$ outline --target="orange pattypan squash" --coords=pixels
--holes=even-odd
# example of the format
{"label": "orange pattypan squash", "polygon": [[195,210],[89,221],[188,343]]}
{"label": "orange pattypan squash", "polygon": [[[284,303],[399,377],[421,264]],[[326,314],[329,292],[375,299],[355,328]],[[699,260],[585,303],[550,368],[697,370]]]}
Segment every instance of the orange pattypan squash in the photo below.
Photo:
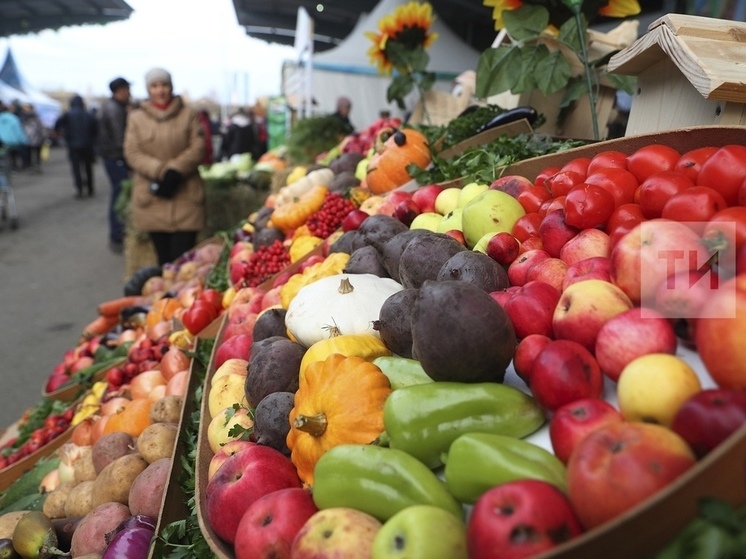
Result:
{"label": "orange pattypan squash", "polygon": [[329,191],[325,186],[316,185],[292,202],[276,207],[273,211],[270,218],[272,225],[286,233],[299,227],[305,224],[307,220],[310,216],[321,208]]}
{"label": "orange pattypan squash", "polygon": [[340,354],[332,354],[324,360],[311,363],[300,378],[294,401],[294,406],[289,415],[290,429],[286,441],[294,464],[302,481],[313,486],[313,470],[318,459],[328,450],[336,445],[353,443],[370,444],[384,431],[383,410],[385,400],[391,392],[390,382],[384,373],[375,365],[359,357],[354,356],[346,357]]}
{"label": "orange pattypan squash", "polygon": [[146,327],[154,327],[157,323],[170,320],[178,310],[182,308],[180,303],[175,297],[164,297],[153,302],[150,307],[146,316]]}
{"label": "orange pattypan squash", "polygon": [[379,147],[368,165],[365,181],[367,187],[373,194],[381,194],[402,186],[413,178],[407,171],[407,165],[414,164],[423,169],[431,162],[431,153],[426,137],[421,133],[413,129],[401,129],[393,132]]}
{"label": "orange pattypan squash", "polygon": [[129,434],[134,437],[138,437],[151,423],[150,418],[150,412],[153,402],[145,397],[128,402],[120,411],[109,416],[103,429],[103,434],[107,434],[121,431]]}

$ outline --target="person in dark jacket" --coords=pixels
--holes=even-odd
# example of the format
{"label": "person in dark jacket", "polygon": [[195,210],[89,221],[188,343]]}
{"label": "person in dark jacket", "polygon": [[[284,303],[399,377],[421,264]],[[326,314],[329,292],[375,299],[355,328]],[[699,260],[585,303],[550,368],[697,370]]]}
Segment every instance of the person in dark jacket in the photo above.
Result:
{"label": "person in dark jacket", "polygon": [[255,135],[253,113],[241,108],[231,118],[222,142],[221,149],[221,159],[227,159],[234,155],[248,153],[253,155],[254,146],[256,141]]}
{"label": "person in dark jacket", "polygon": [[67,148],[76,190],[76,198],[83,199],[83,183],[82,171],[85,170],[85,184],[88,196],[93,196],[95,190],[94,186],[93,167],[95,156],[94,148],[97,140],[98,126],[97,120],[91,113],[86,110],[85,103],[80,95],[75,95],[70,102],[70,109],[61,116],[55,124],[55,131],[63,135]]}
{"label": "person in dark jacket", "polygon": [[116,213],[115,208],[116,201],[120,194],[122,182],[128,178],[130,173],[129,168],[124,158],[123,147],[127,115],[130,108],[130,83],[122,77],[113,80],[109,85],[112,95],[102,106],[99,121],[98,151],[103,161],[111,186],[108,214],[109,230],[109,247],[114,253],[122,253],[125,230],[124,225]]}

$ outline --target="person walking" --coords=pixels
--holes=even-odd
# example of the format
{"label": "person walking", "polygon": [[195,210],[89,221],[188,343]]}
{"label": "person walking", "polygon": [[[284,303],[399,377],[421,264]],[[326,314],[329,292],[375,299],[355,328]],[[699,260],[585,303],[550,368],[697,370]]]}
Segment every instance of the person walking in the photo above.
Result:
{"label": "person walking", "polygon": [[171,75],[164,68],[153,68],[144,75],[149,98],[128,116],[124,142],[124,155],[133,172],[132,205],[132,226],[139,231],[148,232],[156,251],[159,266],[171,262],[195,246],[198,234],[206,225],[205,190],[198,170],[205,153],[204,132],[196,110],[186,105],[182,97],[174,94]]}
{"label": "person walking", "polygon": [[[80,95],[76,95],[70,100],[70,109],[60,117],[55,124],[55,131],[63,135],[67,148],[76,190],[76,199],[83,199],[83,187],[85,186],[89,197],[94,195],[95,191],[93,169],[95,154],[94,150],[97,138],[98,128],[97,118],[86,110],[85,103]],[[83,180],[83,170],[85,174],[85,184]]]}
{"label": "person walking", "polygon": [[109,248],[116,253],[122,253],[125,233],[125,225],[115,211],[116,203],[121,191],[123,181],[129,178],[130,171],[124,157],[124,140],[127,118],[130,107],[130,82],[119,76],[108,84],[112,95],[103,105],[100,112],[99,123],[98,151],[110,182],[110,196],[108,208],[109,238]]}
{"label": "person walking", "polygon": [[253,112],[249,109],[239,108],[237,112],[231,117],[221,145],[221,160],[229,159],[232,155],[248,153],[253,155],[256,140],[254,127]]}
{"label": "person walking", "polygon": [[10,111],[9,107],[0,100],[0,145],[4,146],[9,152],[20,147],[28,143],[28,139],[20,119],[17,115]]}
{"label": "person walking", "polygon": [[44,127],[34,107],[29,102],[21,106],[21,113],[20,117],[26,134],[28,138],[28,149],[26,153],[26,161],[24,161],[25,166],[35,173],[41,173],[41,152],[42,146],[46,138]]}

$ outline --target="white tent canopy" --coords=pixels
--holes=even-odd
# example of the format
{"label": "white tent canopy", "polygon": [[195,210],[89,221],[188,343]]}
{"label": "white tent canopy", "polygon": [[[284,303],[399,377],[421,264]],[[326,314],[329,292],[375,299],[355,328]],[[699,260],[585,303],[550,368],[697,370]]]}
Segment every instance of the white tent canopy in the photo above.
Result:
{"label": "white tent canopy", "polygon": [[0,98],[6,104],[17,100],[22,103],[29,103],[34,106],[44,127],[52,128],[61,111],[61,104],[33,86],[26,80],[20,72],[10,49],[8,48],[4,63],[0,69]]}
{"label": "white tent canopy", "polygon": [[[312,81],[313,97],[317,104],[314,110],[319,114],[334,113],[337,96],[346,95],[352,100],[351,120],[358,130],[366,127],[376,120],[382,110],[387,110],[394,116],[404,116],[395,103],[386,103],[386,91],[391,82],[391,77],[379,75],[367,56],[371,43],[363,32],[377,30],[378,21],[384,16],[393,12],[397,6],[404,4],[406,0],[382,0],[369,15],[363,14],[352,32],[337,46],[313,57]],[[427,70],[437,74],[436,88],[447,91],[451,89],[451,81],[465,70],[475,70],[480,53],[466,44],[438,18],[434,13],[432,29],[440,35],[427,51],[430,58]],[[413,95],[407,107],[410,111],[418,99]]]}

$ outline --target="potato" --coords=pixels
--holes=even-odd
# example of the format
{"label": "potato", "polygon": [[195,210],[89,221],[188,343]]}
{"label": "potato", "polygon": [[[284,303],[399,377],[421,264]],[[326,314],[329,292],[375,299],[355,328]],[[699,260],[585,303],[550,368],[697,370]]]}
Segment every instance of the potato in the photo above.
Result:
{"label": "potato", "polygon": [[20,511],[14,511],[3,514],[0,518],[0,539],[12,538],[15,527],[18,522],[23,516],[30,511],[25,510]]}
{"label": "potato", "polygon": [[61,484],[55,489],[49,493],[44,501],[42,512],[51,519],[68,517],[65,513],[65,505],[71,490],[77,485],[71,482],[67,483]]}
{"label": "potato", "polygon": [[170,457],[166,457],[153,462],[137,476],[130,489],[128,503],[132,515],[144,514],[154,518],[158,518],[165,489],[167,485],[172,461]]}
{"label": "potato", "polygon": [[119,523],[131,516],[128,506],[115,502],[107,502],[96,507],[83,518],[73,534],[71,544],[71,556],[75,558],[92,553],[102,553],[107,545],[105,535],[117,527]]}
{"label": "potato", "polygon": [[133,437],[127,433],[123,432],[114,432],[102,436],[96,441],[92,447],[92,458],[95,471],[98,475],[110,463],[120,457],[135,452],[135,441]]}
{"label": "potato", "polygon": [[76,485],[84,481],[93,481],[97,476],[92,456],[92,446],[83,446],[79,448],[79,456],[74,466],[74,478]]}
{"label": "potato", "polygon": [[131,486],[135,479],[148,465],[147,461],[139,454],[128,454],[113,461],[103,469],[94,482],[92,501],[94,508],[109,502],[116,502],[127,505]]}
{"label": "potato", "polygon": [[149,416],[151,423],[171,423],[178,424],[180,420],[183,406],[183,397],[177,394],[173,394],[161,398],[154,402],[151,408]]}
{"label": "potato", "polygon": [[85,516],[94,508],[92,502],[92,496],[94,481],[86,481],[74,486],[70,491],[64,505],[64,517]]}
{"label": "potato", "polygon": [[178,434],[178,429],[176,424],[168,423],[154,423],[145,428],[136,441],[136,448],[138,453],[150,464],[151,464],[163,458],[171,458]]}

